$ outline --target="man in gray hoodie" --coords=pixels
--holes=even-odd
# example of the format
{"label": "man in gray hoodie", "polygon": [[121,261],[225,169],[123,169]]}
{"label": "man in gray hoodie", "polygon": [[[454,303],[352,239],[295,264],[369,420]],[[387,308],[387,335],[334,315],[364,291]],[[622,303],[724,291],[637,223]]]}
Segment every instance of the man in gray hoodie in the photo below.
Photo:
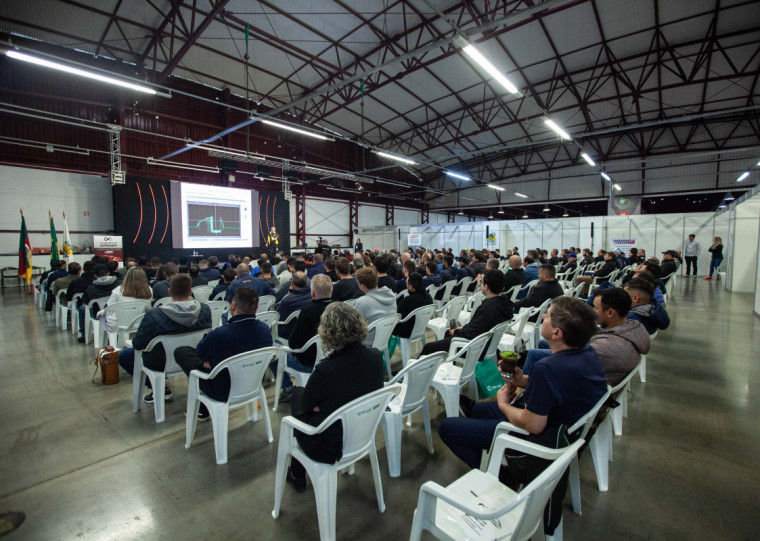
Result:
{"label": "man in gray hoodie", "polygon": [[[134,370],[134,349],[143,350],[156,336],[186,333],[198,330],[211,328],[211,312],[207,305],[191,299],[192,283],[188,274],[175,274],[170,282],[169,291],[172,301],[152,309],[145,314],[133,338],[133,347],[124,349],[119,352],[119,364],[127,372],[132,375]],[[143,354],[143,365],[150,369],[160,371],[165,370],[166,360],[164,348],[160,346]],[[171,390],[167,387],[165,396],[165,400],[171,400],[172,396]],[[144,397],[146,403],[153,403],[153,393]]]}
{"label": "man in gray hoodie", "polygon": [[[378,288],[378,275],[374,268],[366,267],[356,270],[355,277],[360,289],[365,295],[348,302],[361,314],[368,324],[383,317],[392,315],[397,313],[396,310],[395,294],[387,287]],[[370,347],[374,340],[374,330],[369,332],[363,344]]]}

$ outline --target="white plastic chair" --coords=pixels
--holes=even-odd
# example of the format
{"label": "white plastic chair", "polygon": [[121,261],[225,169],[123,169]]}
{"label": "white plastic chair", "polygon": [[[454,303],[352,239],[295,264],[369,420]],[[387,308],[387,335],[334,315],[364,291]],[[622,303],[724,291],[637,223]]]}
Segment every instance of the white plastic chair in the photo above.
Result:
{"label": "white plastic chair", "polygon": [[[639,367],[639,371],[640,379],[641,383],[646,383],[647,371],[647,355],[641,355],[640,360]],[[650,334],[650,344],[657,336],[658,332],[657,329],[654,333]]]}
{"label": "white plastic chair", "polygon": [[301,387],[305,386],[311,374],[310,372],[302,372],[294,369],[287,366],[287,353],[296,354],[303,353],[316,344],[316,350],[315,367],[324,357],[324,353],[319,335],[315,335],[304,344],[301,348],[293,349],[285,345],[279,345],[280,353],[277,368],[275,392],[273,411],[277,411],[279,405],[280,391],[285,372],[287,372],[297,383]]}
{"label": "white plastic chair", "polygon": [[[427,530],[437,538],[452,541],[483,539],[516,540],[529,540],[542,526],[544,510],[562,476],[583,444],[582,439],[563,449],[551,449],[504,434],[494,440],[492,458],[489,462],[487,472],[474,469],[445,488],[431,481],[427,482],[421,487],[409,541],[420,541],[423,530]],[[501,458],[507,448],[544,459],[553,461],[544,471],[518,493],[514,492],[499,481],[498,476],[501,465]]]}
{"label": "white plastic chair", "polygon": [[[316,428],[289,416],[282,419],[276,470],[273,517],[278,519],[284,490],[288,456],[291,456],[302,464],[308,473],[314,488],[318,517],[320,537],[322,541],[336,540],[337,471],[349,467],[362,458],[369,455],[371,464],[378,506],[381,513],[385,510],[379,466],[375,444],[375,435],[381,416],[389,402],[401,391],[401,386],[396,384],[386,387],[363,396],[338,409]],[[315,462],[302,451],[294,436],[295,429],[309,436],[319,434],[338,421],[342,422],[343,434],[343,455],[335,464]]]}
{"label": "white plastic chair", "polygon": [[409,293],[408,289],[404,289],[404,290],[396,294],[396,298],[397,302],[401,299],[409,295]]}
{"label": "white plastic chair", "polygon": [[68,325],[68,315],[69,309],[67,305],[61,304],[61,296],[65,296],[67,292],[67,289],[62,289],[58,291],[56,296],[54,309],[56,312],[55,317],[56,325],[60,324],[63,331],[67,331]]}
{"label": "white plastic chair", "polygon": [[405,318],[401,319],[398,323],[405,323],[414,317],[414,325],[411,333],[408,338],[399,337],[399,346],[401,353],[403,364],[405,367],[412,355],[412,343],[420,341],[424,347],[426,340],[425,336],[427,325],[430,319],[434,314],[436,309],[435,305],[427,305],[416,309],[409,313]]}
{"label": "white plastic chair", "polygon": [[396,325],[401,318],[399,314],[392,315],[383,317],[376,320],[369,324],[367,335],[374,337],[370,347],[377,349],[382,353],[386,366],[389,380],[392,378],[391,369],[391,361],[388,349],[388,343],[391,335]]}
{"label": "white plastic chair", "polygon": [[205,285],[201,286],[197,286],[192,288],[192,294],[194,299],[199,302],[204,303],[208,302],[210,296],[213,291],[213,287],[209,285]]}
{"label": "white plastic chair", "polygon": [[472,282],[472,277],[464,277],[455,283],[455,287],[459,286],[458,293],[459,296],[468,296],[468,290]]}
{"label": "white plastic chair", "polygon": [[257,314],[263,312],[270,311],[276,300],[276,297],[273,295],[264,295],[259,298],[259,302],[257,310]]}
{"label": "white plastic chair", "polygon": [[547,299],[538,307],[533,308],[532,312],[529,318],[537,314],[536,322],[527,321],[525,322],[521,336],[525,344],[527,349],[532,349],[536,348],[539,341],[540,332],[544,315],[551,303],[552,299]]}
{"label": "white plastic chair", "polygon": [[[122,301],[106,306],[100,319],[100,323],[106,332],[108,340],[108,344],[118,348],[123,347],[123,343],[119,343],[119,328],[129,325],[137,316],[145,313],[151,309],[150,300],[134,300],[132,301]],[[116,323],[113,331],[107,331],[105,324],[110,313],[116,317]]]}
{"label": "white plastic chair", "polygon": [[207,282],[207,285],[213,288],[214,288],[219,284],[220,280],[218,279],[216,280],[212,280]]}
{"label": "white plastic chair", "polygon": [[433,298],[437,308],[440,309],[447,303],[451,300],[451,292],[454,286],[457,282],[454,280],[449,280],[441,286],[442,287],[438,290],[443,289],[443,294],[441,299],[435,299],[435,296],[431,295]]}
{"label": "white plastic chair", "polygon": [[92,339],[94,346],[96,349],[102,346],[104,336],[105,327],[99,319],[91,317],[92,309],[97,304],[100,309],[104,309],[109,298],[110,297],[101,297],[103,298],[92,299],[85,307],[84,313],[85,321],[85,343],[90,344],[90,335],[92,334]]}
{"label": "white plastic chair", "polygon": [[[461,387],[468,384],[474,389],[474,373],[475,367],[494,331],[489,331],[469,340],[458,338],[452,338],[447,360],[437,370],[431,386],[440,394],[444,402],[447,417],[459,417],[459,398]],[[461,361],[463,366],[457,366],[454,361]]]}
{"label": "white plastic chair", "polygon": [[630,382],[635,375],[640,372],[641,367],[639,363],[618,385],[611,389],[611,396],[621,405],[610,410],[608,415],[611,419],[615,436],[621,436],[623,432],[623,418],[627,417],[628,403],[628,392],[630,388]]}
{"label": "white plastic chair", "polygon": [[79,327],[78,325],[79,313],[77,308],[78,304],[78,300],[83,296],[83,293],[78,293],[73,295],[72,300],[68,304],[68,308],[70,313],[71,331],[73,335],[78,334]]}
{"label": "white plastic chair", "polygon": [[[432,297],[430,298],[435,299],[436,296],[439,291],[444,288],[444,284],[439,285],[441,286],[430,285],[425,288],[427,293]],[[434,304],[436,301],[434,300]]]}
{"label": "white plastic chair", "polygon": [[279,320],[279,313],[276,311],[264,311],[266,312],[257,313],[255,318],[264,323],[269,327],[272,333],[273,341],[275,337],[274,333],[276,325]]}
{"label": "white plastic chair", "polygon": [[460,313],[468,301],[468,297],[464,295],[460,295],[451,299],[443,308],[436,310],[436,317],[429,320],[427,327],[433,331],[438,341],[443,339],[446,331],[450,328],[449,322],[453,320],[456,322]]}
{"label": "white plastic chair", "polygon": [[496,360],[497,351],[501,338],[511,324],[511,321],[506,321],[496,325],[491,329],[492,335],[486,347],[484,357]]}
{"label": "white plastic chair", "polygon": [[[181,346],[196,347],[200,341],[209,329],[204,329],[191,332],[173,335],[161,335],[151,340],[144,350],[135,350],[135,355],[133,383],[133,401],[134,413],[138,412],[144,389],[146,376],[150,379],[154,400],[154,404],[156,423],[165,421],[165,384],[167,378],[183,374],[182,370],[176,362],[174,356],[174,351]],[[165,353],[166,363],[164,371],[158,371],[150,369],[144,366],[142,356],[144,352],[152,351],[159,343],[162,344]]]}
{"label": "white plastic chair", "polygon": [[523,332],[529,316],[533,313],[532,309],[523,309],[520,313],[513,317],[509,331],[504,333],[500,339],[498,349],[501,351],[513,351],[517,353],[521,350],[523,343]]}
{"label": "white plastic chair", "polygon": [[215,301],[208,301],[205,303],[209,308],[211,313],[212,325],[211,329],[215,329],[221,326],[221,322],[223,314],[229,312],[230,308],[230,303],[223,300],[217,300]]}
{"label": "white plastic chair", "polygon": [[457,319],[458,323],[463,326],[467,324],[471,320],[472,316],[477,309],[482,303],[485,298],[485,296],[481,291],[470,296],[467,303],[465,308],[460,313]]}
{"label": "white plastic chair", "polygon": [[389,472],[391,477],[400,477],[401,443],[403,417],[408,416],[421,409],[428,446],[430,454],[434,453],[432,441],[428,403],[428,392],[439,365],[446,360],[446,352],[437,352],[412,361],[385,385],[393,385],[403,381],[401,393],[390,402],[381,420],[381,425],[385,438]]}
{"label": "white plastic chair", "polygon": [[518,289],[514,291],[510,300],[513,303],[517,302],[519,294],[523,291],[526,291],[526,296],[530,289],[540,280],[536,279],[525,283]]}
{"label": "white plastic chair", "polygon": [[[229,409],[245,406],[248,421],[258,421],[257,403],[261,405],[268,442],[272,444],[273,438],[270,417],[262,381],[269,364],[278,356],[279,350],[275,347],[267,347],[232,356],[215,366],[209,374],[198,370],[192,370],[189,376],[189,383],[187,404],[188,408],[186,419],[186,439],[185,448],[189,449],[193,440],[197,424],[197,418],[201,401],[208,409],[212,423],[216,458],[217,464],[227,464]],[[229,371],[231,385],[228,399],[224,402],[214,400],[203,393],[200,389],[200,379],[213,380],[224,368]]]}
{"label": "white plastic chair", "polygon": [[280,326],[284,326],[288,325],[294,321],[298,318],[300,314],[300,310],[296,310],[295,312],[291,313],[288,317],[283,320],[278,320],[274,327],[274,340],[278,343],[285,345],[287,345],[286,339],[279,336],[279,330]]}
{"label": "white plastic chair", "polygon": [[226,291],[222,291],[218,293],[217,293],[212,300],[213,301],[224,300],[226,295]]}
{"label": "white plastic chair", "polygon": [[123,347],[132,347],[132,335],[137,332],[140,324],[146,313],[142,313],[137,316],[127,325],[118,327],[117,332],[117,343],[123,345]]}

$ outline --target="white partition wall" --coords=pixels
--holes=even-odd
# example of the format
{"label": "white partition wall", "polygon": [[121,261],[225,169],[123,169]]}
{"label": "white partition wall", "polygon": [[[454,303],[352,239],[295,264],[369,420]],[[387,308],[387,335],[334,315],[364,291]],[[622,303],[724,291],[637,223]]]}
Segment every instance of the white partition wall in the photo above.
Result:
{"label": "white partition wall", "polygon": [[758,242],[760,241],[760,195],[757,195],[737,205],[731,219],[733,223],[733,242],[732,259],[730,269],[731,279],[728,285],[732,292],[756,293],[758,288],[757,279]]}

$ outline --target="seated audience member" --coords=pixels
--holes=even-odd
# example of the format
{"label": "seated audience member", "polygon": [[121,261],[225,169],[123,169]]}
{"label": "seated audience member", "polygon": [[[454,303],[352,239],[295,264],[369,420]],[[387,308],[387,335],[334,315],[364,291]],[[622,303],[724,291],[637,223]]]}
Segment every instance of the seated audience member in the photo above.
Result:
{"label": "seated audience member", "polygon": [[523,261],[524,267],[525,283],[530,282],[538,279],[538,271],[540,265],[538,259],[539,259],[538,254],[536,250],[529,250],[526,255]]}
{"label": "seated audience member", "polygon": [[607,384],[597,352],[587,344],[597,330],[594,310],[580,300],[564,296],[555,300],[547,312],[541,328],[541,334],[548,342],[552,354],[536,363],[532,370],[526,390],[520,398],[512,403],[516,386],[509,381],[497,392],[497,400],[478,403],[473,407],[470,418],[447,418],[442,421],[439,431],[442,441],[463,461],[471,468],[479,468],[482,452],[490,447],[496,427],[501,422],[506,421],[529,432],[533,437],[551,435],[562,426],[571,426],[593,407],[607,391]]}
{"label": "seated audience member", "polygon": [[678,263],[676,259],[678,255],[676,251],[672,250],[668,250],[663,253],[661,268],[661,276],[666,277],[670,275],[678,270]]}
{"label": "seated audience member", "polygon": [[[402,263],[399,263],[397,256],[393,251],[389,255],[389,260],[390,262],[388,271],[388,275],[396,281],[403,277],[403,272]],[[395,289],[395,283],[394,286]]]}
{"label": "seated audience member", "polygon": [[638,248],[632,247],[629,251],[628,258],[627,256],[627,261],[628,265],[637,265],[639,262]]}
{"label": "seated audience member", "polygon": [[550,264],[544,264],[539,269],[539,282],[534,285],[523,299],[514,303],[515,309],[541,306],[547,299],[553,299],[564,294],[563,288],[555,278],[555,267]]}
{"label": "seated audience member", "polygon": [[407,259],[403,265],[402,274],[402,278],[396,282],[395,293],[399,293],[403,291],[407,290],[407,284],[408,278],[411,274],[416,273],[417,268],[413,260]]}
{"label": "seated audience member", "polygon": [[[269,326],[256,319],[256,311],[258,307],[258,294],[250,287],[240,287],[236,289],[230,308],[228,323],[206,334],[196,347],[182,346],[175,351],[176,362],[188,376],[193,369],[208,373],[223,361],[238,354],[271,346],[273,342]],[[228,399],[231,385],[229,370],[222,370],[213,380],[200,379],[199,384],[201,391],[211,399],[224,402]],[[201,402],[198,416],[199,420],[206,420],[210,416],[207,407]]]}
{"label": "seated audience member", "polygon": [[160,257],[155,256],[150,259],[150,268],[146,271],[146,275],[149,280],[150,281],[155,279],[159,268],[163,265]]}
{"label": "seated audience member", "polygon": [[[104,308],[123,301],[146,300],[150,301],[152,298],[152,292],[145,273],[141,268],[134,267],[128,271],[122,282],[113,289],[109,298],[105,306],[101,307],[96,316],[101,319],[104,315]],[[117,332],[118,321],[115,314],[109,313],[105,321],[105,327],[107,332]]]}
{"label": "seated audience member", "polygon": [[224,292],[226,297],[226,292],[229,286],[234,280],[237,275],[235,270],[231,268],[227,268],[222,275],[222,277],[219,282],[214,288],[209,299],[214,300],[219,293]]}
{"label": "seated audience member", "polygon": [[576,279],[576,283],[583,283],[584,286],[580,294],[585,297],[588,293],[589,287],[595,278],[607,278],[613,272],[619,268],[615,259],[616,255],[612,252],[605,252],[604,256],[605,258],[605,264],[591,275],[578,276]]}
{"label": "seated audience member", "polygon": [[295,264],[297,260],[295,257],[288,257],[285,262],[285,268],[278,273],[278,276],[280,285],[278,289],[278,292],[284,288],[285,290],[288,287],[292,278],[292,274],[295,269]]}
{"label": "seated audience member", "polygon": [[378,279],[376,271],[372,268],[364,267],[356,272],[356,280],[360,288],[364,295],[353,301],[352,305],[365,319],[370,324],[379,318],[395,314],[396,312],[395,293],[386,287],[378,288]]}
{"label": "seated audience member", "polygon": [[169,296],[169,287],[172,278],[178,274],[178,268],[176,264],[171,262],[162,266],[162,268],[165,278],[153,284],[153,298],[156,300]]}
{"label": "seated audience member", "polygon": [[266,253],[262,253],[259,258],[256,262],[256,266],[251,270],[251,276],[255,277],[259,277],[261,273],[261,265],[265,262],[269,262],[269,258]]}
{"label": "seated audience member", "polygon": [[505,293],[515,286],[522,286],[526,281],[525,273],[522,267],[522,258],[518,255],[512,255],[509,259],[509,268],[505,275],[505,288],[504,286]]}
{"label": "seated audience member", "polygon": [[[500,270],[500,263],[498,259],[492,257],[487,260],[486,265],[486,270]],[[476,276],[478,281],[482,281],[482,274],[480,274]]]}
{"label": "seated audience member", "polygon": [[592,255],[592,253],[590,249],[587,248],[582,250],[582,258],[579,263],[582,266],[586,266],[594,263],[594,259]]}
{"label": "seated audience member", "polygon": [[118,283],[116,277],[109,274],[107,265],[102,264],[97,264],[94,270],[94,281],[87,288],[81,298],[81,302],[78,307],[79,315],[79,333],[78,342],[85,343],[84,329],[85,331],[85,317],[96,318],[98,311],[103,308],[95,304],[91,309],[90,313],[87,313],[87,306],[92,300],[102,298],[109,298],[113,289],[117,287]]}
{"label": "seated audience member", "polygon": [[[53,269],[47,276],[45,282],[45,287],[48,292],[52,291],[52,286],[56,281],[69,275],[67,268],[67,264],[65,260],[57,260],[52,262],[51,267]],[[45,307],[45,311],[51,311],[55,300],[55,295],[48,295]]]}
{"label": "seated audience member", "polygon": [[323,257],[321,253],[317,253],[312,256],[313,265],[307,270],[307,277],[310,279],[319,274],[323,274],[325,272],[325,268],[323,260]]}
{"label": "seated audience member", "polygon": [[486,270],[486,255],[479,251],[474,253],[474,259],[471,265],[476,274],[483,274]]}
{"label": "seated audience member", "polygon": [[[81,264],[74,262],[68,264],[68,275],[54,281],[50,290],[54,300],[60,291],[65,290],[76,280],[80,278],[82,269]],[[68,303],[65,300],[61,302],[65,307]]]}
{"label": "seated audience member", "polygon": [[[276,310],[280,315],[280,320],[284,320],[293,313],[301,309],[312,302],[310,291],[307,285],[306,276],[303,271],[296,271],[293,275],[288,293],[277,306]],[[295,321],[287,325],[282,325],[278,327],[278,334],[280,338],[287,339],[290,335],[291,330],[295,325]]]}
{"label": "seated audience member", "polygon": [[335,259],[329,258],[325,260],[325,270],[326,270],[325,274],[330,278],[332,282],[336,282],[340,279],[336,271],[336,263]]}
{"label": "seated audience member", "polygon": [[[621,288],[610,288],[598,292],[594,299],[594,308],[598,316],[600,327],[599,331],[590,338],[589,344],[597,353],[601,362],[607,382],[611,387],[618,385],[640,363],[640,356],[648,353],[651,343],[649,335],[643,325],[638,321],[628,320],[627,315],[632,305],[631,296]],[[551,355],[551,349],[535,349],[529,351],[524,367],[516,369],[515,384],[520,387],[525,387],[534,364],[543,358]],[[548,345],[542,339],[540,348]]]}
{"label": "seated audience member", "polygon": [[396,280],[388,274],[390,263],[390,256],[386,255],[381,255],[375,259],[375,268],[378,278],[378,288],[387,287],[391,292],[395,292],[396,284]]}
{"label": "seated audience member", "polygon": [[258,277],[270,286],[273,290],[277,290],[279,287],[279,279],[273,275],[272,268],[272,264],[268,261],[263,261],[260,266],[260,273]]}
{"label": "seated audience member", "polygon": [[469,340],[489,331],[496,325],[512,318],[513,306],[509,300],[500,295],[504,286],[504,273],[494,270],[489,270],[484,273],[481,290],[486,297],[473,314],[471,319],[466,326],[448,330],[444,339],[426,344],[422,351],[423,355],[440,351],[448,351],[452,337],[461,337]]}
{"label": "seated audience member", "polygon": [[[306,263],[302,260],[298,259],[293,263],[293,273],[298,272],[303,272],[306,279],[306,288],[310,288],[310,278],[306,275],[307,271]],[[292,286],[292,275],[290,281],[286,283],[280,282],[280,287],[276,293],[276,302],[278,303],[285,297]]]}
{"label": "seated audience member", "polygon": [[235,290],[239,287],[250,287],[255,291],[259,297],[266,295],[275,295],[275,291],[264,279],[251,277],[249,267],[244,263],[240,263],[236,270],[237,276],[233,282],[228,286],[226,295],[224,300],[231,302],[234,297]]}
{"label": "seated audience member", "polygon": [[337,259],[336,264],[336,271],[340,279],[339,281],[333,284],[332,301],[347,301],[361,297],[363,294],[355,278],[350,275],[350,265],[347,258],[342,257]]}
{"label": "seated audience member", "polygon": [[[207,305],[191,299],[192,285],[190,277],[185,274],[176,274],[171,278],[170,287],[171,301],[147,312],[143,318],[132,341],[133,347],[121,350],[118,355],[120,367],[133,376],[135,350],[144,350],[153,339],[159,336],[185,333],[205,329],[211,329],[211,312]],[[158,346],[151,351],[143,353],[143,365],[150,369],[160,371],[165,370],[166,360],[165,353],[162,346]],[[173,399],[171,390],[166,386],[165,399],[169,400]],[[146,403],[153,403],[153,394],[150,393],[143,398]],[[141,373],[135,377],[142,377]],[[145,384],[150,385],[148,379]]]}
{"label": "seated audience member", "polygon": [[67,288],[66,297],[67,302],[71,302],[73,296],[79,293],[84,293],[89,285],[94,281],[95,277],[93,272],[96,265],[95,261],[86,261],[83,265],[81,275],[72,281]]}
{"label": "seated audience member", "polygon": [[221,280],[221,273],[218,267],[218,259],[216,256],[212,256],[207,260],[203,260],[199,261],[200,274],[208,281]]}
{"label": "seated audience member", "polygon": [[192,283],[192,287],[208,285],[208,280],[200,274],[200,268],[196,265],[192,265],[189,269],[189,275],[191,278]]}
{"label": "seated audience member", "polygon": [[[327,357],[316,366],[305,387],[294,390],[290,412],[300,420],[312,426],[317,426],[340,407],[366,394],[382,388],[384,376],[382,355],[378,350],[361,345],[367,334],[367,323],[354,308],[343,302],[335,302],[327,306],[321,318],[318,332]],[[339,421],[317,436],[308,436],[296,430],[295,436],[301,448],[312,460],[332,464],[342,456],[343,426]],[[305,492],[306,482],[305,467],[293,458],[285,479],[300,493]]]}
{"label": "seated audience member", "polygon": [[654,292],[655,288],[652,283],[643,278],[633,278],[625,287],[625,291],[631,296],[632,302],[632,307],[627,316],[629,320],[636,320],[642,323],[650,335],[659,330],[664,330],[669,326],[670,320],[665,308],[658,302],[654,298]]}
{"label": "seated audience member", "polygon": [[423,278],[423,287],[427,288],[429,286],[436,286],[436,287],[441,285],[441,277],[436,274],[437,270],[437,264],[433,261],[429,261],[425,266],[426,275]]}
{"label": "seated audience member", "polygon": [[549,259],[548,264],[556,265],[560,263],[561,262],[559,256],[558,250],[556,249],[552,249],[551,251],[551,255]]}
{"label": "seated audience member", "polygon": [[[400,315],[402,319],[406,318],[411,312],[418,308],[433,304],[433,299],[422,286],[422,277],[414,271],[407,280],[407,289],[409,294],[401,298],[397,301],[397,311]],[[402,338],[408,338],[411,334],[415,322],[413,318],[408,321],[403,323],[398,323],[394,329],[393,334]]]}
{"label": "seated audience member", "polygon": [[577,268],[577,254],[574,252],[570,252],[566,255],[565,262],[560,268],[559,272],[561,273],[570,272],[574,272]]}
{"label": "seated audience member", "polygon": [[[331,297],[333,285],[327,274],[315,276],[311,283],[311,303],[302,307],[288,340],[288,346],[293,349],[298,349],[302,347],[312,338],[316,336],[321,316],[328,305],[332,302]],[[303,372],[312,373],[316,360],[317,346],[313,346],[301,354],[288,354],[287,361],[288,367]],[[280,402],[290,402],[293,390],[293,384],[288,374],[284,372],[280,397]],[[277,360],[270,365],[273,371],[277,372]]]}
{"label": "seated audience member", "polygon": [[471,261],[468,256],[464,255],[465,256],[460,256],[458,274],[458,279],[469,277],[474,280],[477,276],[477,272],[470,265]]}
{"label": "seated audience member", "polygon": [[594,259],[595,264],[596,263],[601,263],[605,262],[605,257],[606,251],[602,249],[598,249],[597,255]]}

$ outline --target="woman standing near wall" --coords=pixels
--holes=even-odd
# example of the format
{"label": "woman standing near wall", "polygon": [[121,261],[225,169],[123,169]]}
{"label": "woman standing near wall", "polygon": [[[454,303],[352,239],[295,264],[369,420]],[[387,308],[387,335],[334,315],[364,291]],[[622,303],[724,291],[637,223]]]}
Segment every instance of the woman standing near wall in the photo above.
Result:
{"label": "woman standing near wall", "polygon": [[[712,246],[708,250],[711,254],[711,261],[710,266],[709,275],[705,277],[705,280],[711,280],[714,272],[719,267],[722,262],[723,258],[723,246],[721,237],[715,237]],[[715,277],[719,281],[719,275]]]}

